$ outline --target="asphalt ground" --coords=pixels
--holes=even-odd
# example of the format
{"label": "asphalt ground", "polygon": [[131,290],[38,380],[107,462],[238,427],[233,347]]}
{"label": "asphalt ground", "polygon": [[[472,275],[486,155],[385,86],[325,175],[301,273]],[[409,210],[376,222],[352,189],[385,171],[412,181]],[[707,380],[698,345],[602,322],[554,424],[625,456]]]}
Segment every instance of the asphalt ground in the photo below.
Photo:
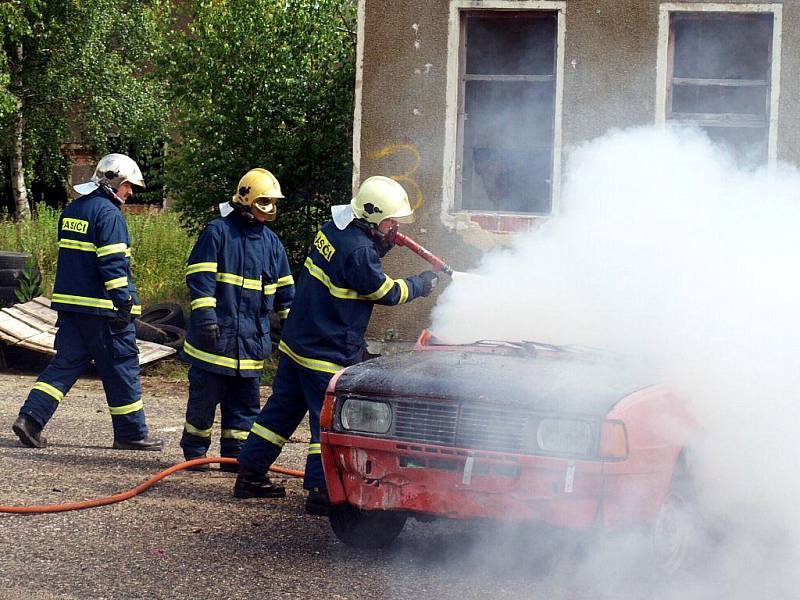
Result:
{"label": "asphalt ground", "polygon": [[[235,500],[231,495],[234,476],[214,469],[207,473],[178,472],[132,500],[96,509],[37,516],[0,515],[0,599],[257,598],[563,598],[649,598],[663,595],[647,580],[632,576],[627,562],[614,559],[600,578],[552,537],[516,527],[499,531],[484,524],[441,521],[422,523],[411,520],[393,547],[382,551],[353,551],[336,540],[326,519],[304,514],[302,482],[287,477],[287,498],[275,500]],[[158,453],[111,450],[111,425],[100,381],[82,378],[64,400],[45,432],[51,445],[38,451],[20,446],[10,427],[35,378],[35,373],[3,373],[0,381],[0,505],[61,503],[123,492],[183,458],[179,443],[187,393],[187,383],[143,377],[143,398],[150,431],[166,440],[165,451]],[[302,470],[309,436],[305,426],[287,444],[277,464]]]}

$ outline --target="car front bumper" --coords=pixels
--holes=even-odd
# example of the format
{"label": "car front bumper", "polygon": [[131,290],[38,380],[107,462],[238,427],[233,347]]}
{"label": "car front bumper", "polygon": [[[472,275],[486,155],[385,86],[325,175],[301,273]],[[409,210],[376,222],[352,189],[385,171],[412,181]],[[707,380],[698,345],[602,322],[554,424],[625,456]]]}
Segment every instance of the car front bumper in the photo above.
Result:
{"label": "car front bumper", "polygon": [[601,461],[575,460],[564,458],[475,451],[414,442],[381,439],[331,432],[322,432],[322,457],[329,494],[332,504],[347,503],[364,510],[385,510],[406,511],[420,515],[462,519],[477,518],[519,521],[534,521],[565,528],[584,529],[604,524],[604,498],[606,482]]}

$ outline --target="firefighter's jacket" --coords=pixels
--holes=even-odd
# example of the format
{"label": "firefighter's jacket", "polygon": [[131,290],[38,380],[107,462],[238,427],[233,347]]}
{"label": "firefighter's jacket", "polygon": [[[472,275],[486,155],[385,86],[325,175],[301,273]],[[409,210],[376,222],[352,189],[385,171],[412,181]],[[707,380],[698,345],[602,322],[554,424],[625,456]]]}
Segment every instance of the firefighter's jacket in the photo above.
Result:
{"label": "firefighter's jacket", "polygon": [[[249,223],[236,211],[226,217],[215,219],[202,232],[189,257],[186,278],[191,298],[190,324],[183,350],[183,359],[200,368],[223,375],[260,376],[265,356],[271,352],[268,314],[273,309],[283,319],[288,315],[294,294],[294,282],[284,247],[275,233],[265,226],[255,222]],[[218,323],[220,336],[214,349],[204,347],[196,340],[200,326]]]}
{"label": "firefighter's jacket", "polygon": [[367,233],[352,223],[340,231],[332,221],[325,224],[317,234],[298,280],[297,295],[290,317],[284,327],[279,349],[295,362],[309,369],[330,373],[361,361],[365,350],[364,336],[375,304],[390,305],[402,304],[421,296],[423,282],[419,275],[396,280],[384,274],[377,248]]}
{"label": "firefighter's jacket", "polygon": [[140,314],[141,310],[131,272],[131,260],[130,239],[126,222],[120,210],[99,190],[74,200],[63,210],[58,223],[58,260],[51,307],[56,310],[113,316],[117,307],[133,300],[132,314]]}

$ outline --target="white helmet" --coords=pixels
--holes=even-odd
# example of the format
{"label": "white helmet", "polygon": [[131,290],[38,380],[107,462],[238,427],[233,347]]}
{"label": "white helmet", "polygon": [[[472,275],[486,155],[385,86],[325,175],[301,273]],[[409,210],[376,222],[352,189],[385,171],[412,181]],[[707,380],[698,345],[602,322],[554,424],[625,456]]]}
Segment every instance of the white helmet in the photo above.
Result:
{"label": "white helmet", "polygon": [[140,168],[134,160],[124,154],[112,153],[101,158],[90,181],[74,186],[75,191],[82,195],[90,194],[97,189],[99,185],[105,183],[115,190],[126,181],[136,186],[144,188],[145,184]]}
{"label": "white helmet", "polygon": [[334,221],[339,229],[344,229],[354,218],[363,220],[376,226],[382,221],[390,218],[402,223],[409,223],[414,221],[414,215],[406,191],[400,183],[388,177],[380,176],[373,176],[364,181],[349,205],[332,206],[332,213]]}

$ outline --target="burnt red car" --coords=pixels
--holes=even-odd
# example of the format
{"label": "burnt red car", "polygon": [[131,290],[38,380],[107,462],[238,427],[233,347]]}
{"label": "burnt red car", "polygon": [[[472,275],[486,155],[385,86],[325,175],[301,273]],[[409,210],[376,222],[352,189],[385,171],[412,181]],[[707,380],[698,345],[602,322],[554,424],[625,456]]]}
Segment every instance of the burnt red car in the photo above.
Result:
{"label": "burnt red car", "polygon": [[642,369],[633,367],[623,359],[588,350],[526,342],[478,342],[468,345],[444,345],[425,331],[413,351],[375,359],[344,369],[331,380],[322,411],[322,457],[331,505],[330,523],[338,538],[350,546],[370,548],[392,544],[410,516],[426,521],[432,517],[537,522],[570,529],[610,531],[644,527],[652,533],[653,548],[664,570],[675,570],[684,559],[690,532],[688,507],[691,486],[684,453],[696,429],[681,400],[665,386],[653,384]]}

